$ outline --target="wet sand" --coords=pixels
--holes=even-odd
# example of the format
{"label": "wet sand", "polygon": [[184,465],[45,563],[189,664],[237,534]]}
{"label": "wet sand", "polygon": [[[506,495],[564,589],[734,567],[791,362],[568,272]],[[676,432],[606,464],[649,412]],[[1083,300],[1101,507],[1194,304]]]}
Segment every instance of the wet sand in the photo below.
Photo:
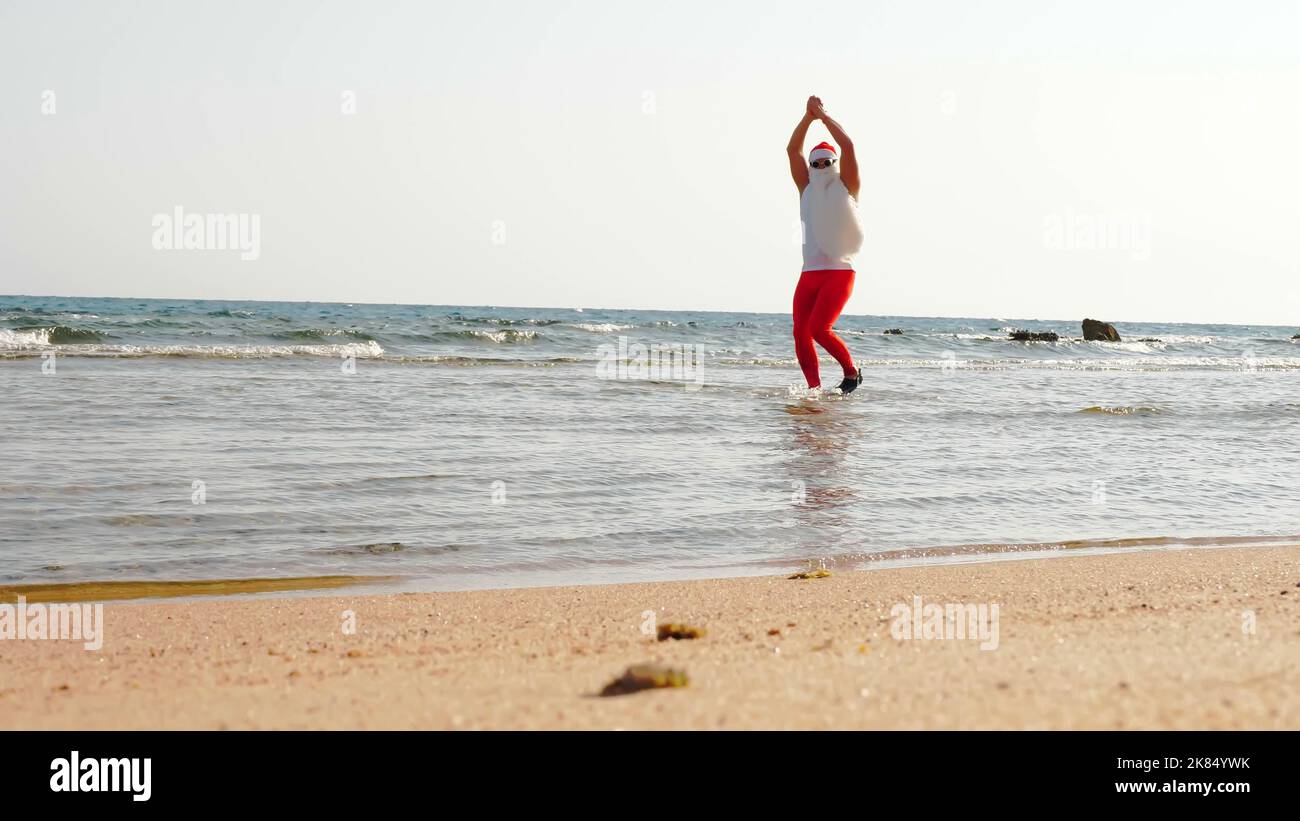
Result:
{"label": "wet sand", "polygon": [[[305,598],[223,598],[105,604],[106,638],[96,653],[73,641],[0,640],[0,728],[819,728],[1300,728],[1300,546],[1151,551],[846,572],[808,581],[774,577],[582,587]],[[998,605],[997,649],[980,650],[981,639],[897,639],[891,609],[918,596],[926,604]],[[687,673],[689,686],[601,698],[597,693],[631,664],[659,662]],[[655,641],[649,610],[657,621],[694,625],[708,632],[699,639]],[[348,610],[355,615],[355,634],[345,632]]]}

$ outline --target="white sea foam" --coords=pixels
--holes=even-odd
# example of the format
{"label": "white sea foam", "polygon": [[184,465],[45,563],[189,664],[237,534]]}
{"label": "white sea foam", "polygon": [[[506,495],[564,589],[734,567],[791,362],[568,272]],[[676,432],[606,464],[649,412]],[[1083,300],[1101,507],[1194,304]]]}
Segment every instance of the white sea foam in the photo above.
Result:
{"label": "white sea foam", "polygon": [[38,350],[50,347],[49,336],[52,328],[40,328],[31,330],[20,330],[0,329],[0,352],[9,351]]}
{"label": "white sea foam", "polygon": [[534,340],[538,338],[537,330],[509,328],[497,331],[492,331],[477,329],[471,329],[439,332],[438,336],[450,338],[459,338],[485,340],[498,344],[511,343]]}
{"label": "white sea foam", "polygon": [[[1257,357],[1248,361],[1236,356],[1170,357],[1166,356],[1099,358],[1055,358],[1051,359],[971,357],[958,355],[954,361],[964,371],[1034,370],[1057,371],[1110,371],[1153,372],[1183,370],[1237,371],[1251,370],[1263,372],[1300,370],[1300,357]],[[952,368],[954,359],[908,357],[886,358],[856,357],[854,362],[862,368]],[[715,364],[727,366],[789,367],[797,363],[791,358],[754,356],[750,357],[726,357],[717,359]]]}
{"label": "white sea foam", "polygon": [[633,328],[633,325],[623,325],[611,323],[571,323],[567,326],[569,327],[594,333],[612,333],[627,330]]}
{"label": "white sea foam", "polygon": [[[336,357],[378,358],[384,355],[384,349],[375,341],[340,344],[310,345],[225,345],[211,346],[189,345],[145,345],[71,344],[54,346],[41,341],[39,332],[13,332],[0,329],[0,357],[10,358],[35,355],[43,351],[56,350],[59,356],[118,357],[124,358],[143,357],[177,357],[254,359],[301,355]],[[29,337],[11,343],[8,337],[14,334]],[[48,337],[48,329],[43,336]]]}

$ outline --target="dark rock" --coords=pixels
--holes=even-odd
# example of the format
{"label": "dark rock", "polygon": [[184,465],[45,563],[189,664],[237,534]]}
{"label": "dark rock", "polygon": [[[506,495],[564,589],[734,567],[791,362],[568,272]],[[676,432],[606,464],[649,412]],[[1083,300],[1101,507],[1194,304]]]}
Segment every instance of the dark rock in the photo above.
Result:
{"label": "dark rock", "polygon": [[1294,340],[1300,340],[1300,334],[1296,334],[1291,337]]}
{"label": "dark rock", "polygon": [[690,639],[702,638],[706,633],[705,629],[681,624],[670,623],[658,625],[657,636],[658,641]]}
{"label": "dark rock", "polygon": [[609,697],[629,694],[648,689],[687,687],[689,683],[688,677],[683,671],[653,664],[643,664],[629,667],[622,676],[609,682],[601,692],[601,696]]}
{"label": "dark rock", "polygon": [[1103,341],[1118,342],[1122,339],[1113,325],[1093,319],[1085,318],[1082,323],[1083,338],[1087,341]]}
{"label": "dark rock", "polygon": [[1054,332],[1033,332],[1022,330],[1015,330],[1010,332],[1009,339],[1016,341],[1049,341],[1054,342],[1059,340],[1059,335]]}
{"label": "dark rock", "polygon": [[885,335],[903,335],[903,330],[896,328],[890,328],[892,329],[887,329],[882,333]]}

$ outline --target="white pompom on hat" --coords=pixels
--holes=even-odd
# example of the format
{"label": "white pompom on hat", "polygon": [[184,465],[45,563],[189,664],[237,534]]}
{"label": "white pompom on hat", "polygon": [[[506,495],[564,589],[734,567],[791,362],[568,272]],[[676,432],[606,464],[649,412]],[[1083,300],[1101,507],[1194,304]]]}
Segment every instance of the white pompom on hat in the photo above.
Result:
{"label": "white pompom on hat", "polygon": [[822,142],[813,148],[809,158],[810,163],[821,159],[837,159],[836,148],[827,142]]}

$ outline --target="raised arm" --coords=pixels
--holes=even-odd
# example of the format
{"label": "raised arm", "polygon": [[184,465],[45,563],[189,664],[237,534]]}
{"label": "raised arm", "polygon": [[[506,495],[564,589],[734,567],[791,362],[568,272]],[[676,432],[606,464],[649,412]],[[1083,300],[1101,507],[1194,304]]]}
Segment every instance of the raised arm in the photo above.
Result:
{"label": "raised arm", "polygon": [[810,110],[816,118],[821,120],[828,130],[840,150],[841,155],[839,164],[841,181],[852,197],[858,198],[860,187],[860,175],[853,142],[841,126],[826,113],[819,99],[810,105]]}
{"label": "raised arm", "polygon": [[793,133],[787,147],[787,151],[791,175],[801,195],[809,181],[809,172],[807,162],[803,154],[803,149],[808,130],[815,118],[810,108],[805,113]]}

